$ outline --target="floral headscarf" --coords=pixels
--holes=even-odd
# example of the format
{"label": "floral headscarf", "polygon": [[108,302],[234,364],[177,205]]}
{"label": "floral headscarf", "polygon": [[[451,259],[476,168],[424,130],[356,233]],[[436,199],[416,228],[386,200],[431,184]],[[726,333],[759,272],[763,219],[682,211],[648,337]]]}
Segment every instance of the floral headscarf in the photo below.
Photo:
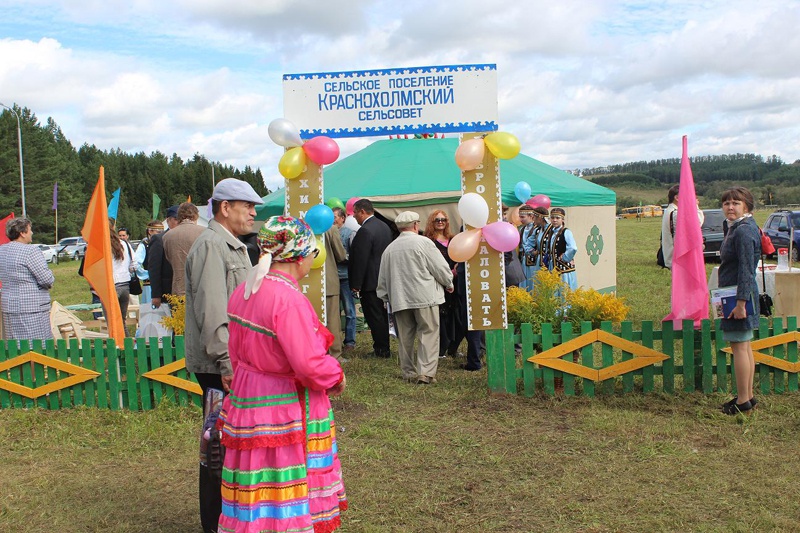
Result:
{"label": "floral headscarf", "polygon": [[272,262],[296,262],[312,253],[316,246],[316,239],[311,229],[303,220],[288,216],[275,216],[268,219],[257,235],[257,243],[261,253],[259,262],[247,277],[244,298],[249,299],[250,295],[256,293],[259,289],[264,277],[269,271]]}

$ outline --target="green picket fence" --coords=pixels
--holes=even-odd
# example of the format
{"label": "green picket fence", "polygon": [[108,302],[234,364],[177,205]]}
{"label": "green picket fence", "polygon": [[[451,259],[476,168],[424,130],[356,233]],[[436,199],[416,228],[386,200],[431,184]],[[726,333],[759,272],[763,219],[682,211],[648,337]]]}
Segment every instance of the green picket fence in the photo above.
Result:
{"label": "green picket fence", "polygon": [[[487,352],[488,385],[491,392],[523,395],[531,397],[538,393],[594,396],[598,394],[663,392],[672,394],[676,391],[712,393],[735,393],[735,381],[730,354],[723,351],[729,345],[723,340],[718,321],[704,320],[696,330],[692,321],[684,321],[680,329],[674,329],[671,321],[660,323],[661,329],[655,329],[652,321],[642,322],[640,329],[635,331],[632,322],[623,322],[616,331],[610,323],[602,323],[600,330],[622,339],[663,354],[664,360],[614,376],[615,365],[631,364],[636,355],[607,343],[597,342],[579,348],[561,358],[595,371],[602,370],[613,377],[596,380],[579,377],[528,360],[532,357],[564,344],[592,331],[591,323],[585,323],[575,332],[569,323],[562,324],[561,333],[553,333],[552,324],[542,324],[541,334],[534,334],[531,324],[522,324],[517,333],[512,326],[505,330],[488,331],[486,336]],[[798,391],[798,338],[797,317],[767,319],[762,317],[760,327],[755,333],[753,344],[756,361],[756,388],[764,394]],[[515,344],[521,344],[521,354],[515,350]]]}
{"label": "green picket fence", "polygon": [[7,341],[0,342],[0,408],[16,408],[37,407],[53,410],[77,406],[87,406],[111,409],[147,410],[155,408],[161,401],[167,400],[180,405],[200,405],[199,386],[183,367],[184,339],[180,336],[173,339],[169,337],[145,339],[126,338],[122,349],[117,349],[114,339],[53,340]]}

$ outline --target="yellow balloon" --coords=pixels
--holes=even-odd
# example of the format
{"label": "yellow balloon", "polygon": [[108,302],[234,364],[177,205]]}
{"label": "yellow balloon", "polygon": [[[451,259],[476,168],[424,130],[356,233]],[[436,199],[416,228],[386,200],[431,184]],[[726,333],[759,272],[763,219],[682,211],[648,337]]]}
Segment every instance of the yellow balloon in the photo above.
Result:
{"label": "yellow balloon", "polygon": [[494,132],[487,135],[484,140],[486,145],[495,157],[502,159],[510,159],[516,157],[520,151],[520,144],[518,139],[512,134],[505,132]]}
{"label": "yellow balloon", "polygon": [[287,179],[291,180],[299,176],[303,171],[306,165],[306,157],[305,153],[301,147],[295,147],[286,151],[279,161],[278,170]]}
{"label": "yellow balloon", "polygon": [[317,236],[317,243],[319,247],[319,254],[314,260],[312,264],[312,269],[316,269],[320,268],[324,265],[326,258],[326,250],[324,245],[322,245],[323,240],[321,236]]}

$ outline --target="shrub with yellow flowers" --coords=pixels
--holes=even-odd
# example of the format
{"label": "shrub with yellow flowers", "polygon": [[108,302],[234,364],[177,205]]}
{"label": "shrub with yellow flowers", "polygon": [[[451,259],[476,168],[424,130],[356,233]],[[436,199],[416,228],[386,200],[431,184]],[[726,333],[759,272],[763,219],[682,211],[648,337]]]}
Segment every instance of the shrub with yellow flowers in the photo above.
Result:
{"label": "shrub with yellow flowers", "polygon": [[165,297],[170,306],[171,315],[163,317],[160,322],[164,327],[172,329],[175,335],[183,335],[185,326],[185,296],[180,296],[173,294],[167,294]]}
{"label": "shrub with yellow flowers", "polygon": [[561,281],[560,276],[557,272],[543,269],[537,272],[536,282],[532,294],[520,287],[508,287],[507,294],[508,321],[518,328],[521,323],[531,323],[535,333],[541,333],[541,323],[552,323],[554,332],[560,332],[562,322],[571,322],[577,329],[583,321],[591,322],[594,328],[598,328],[603,320],[617,324],[626,318],[630,309],[621,298],[612,293],[603,294],[593,289],[580,288],[574,291]]}

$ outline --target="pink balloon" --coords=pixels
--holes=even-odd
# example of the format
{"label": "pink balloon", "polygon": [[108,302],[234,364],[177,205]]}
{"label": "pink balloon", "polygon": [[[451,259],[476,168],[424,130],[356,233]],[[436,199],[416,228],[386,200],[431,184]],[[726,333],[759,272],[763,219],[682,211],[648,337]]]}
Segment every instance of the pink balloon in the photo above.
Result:
{"label": "pink balloon", "polygon": [[460,262],[466,261],[473,257],[478,250],[481,240],[481,228],[475,228],[455,235],[450,241],[448,247],[448,254],[453,261]]}
{"label": "pink balloon", "polygon": [[527,205],[531,207],[539,207],[538,201],[537,203],[534,199],[535,198],[530,198],[524,203]]}
{"label": "pink balloon", "polygon": [[551,199],[547,196],[543,194],[537,194],[530,199],[529,202],[533,202],[533,204],[528,204],[534,207],[539,206],[549,210],[551,206]]}
{"label": "pink balloon", "polygon": [[347,215],[353,215],[354,209],[354,204],[361,198],[357,197],[351,197],[346,203],[345,210]]}
{"label": "pink balloon", "polygon": [[332,139],[326,136],[317,136],[306,141],[303,145],[303,149],[310,160],[319,165],[330,164],[338,159],[340,152],[338,144]]}
{"label": "pink balloon", "polygon": [[513,250],[518,246],[520,239],[520,235],[516,228],[510,223],[503,221],[499,221],[487,225],[482,228],[483,236],[488,244],[495,250],[499,252],[507,252]]}
{"label": "pink balloon", "polygon": [[455,158],[457,166],[463,171],[473,170],[482,164],[485,152],[485,145],[482,137],[465,141],[460,144],[455,153]]}

